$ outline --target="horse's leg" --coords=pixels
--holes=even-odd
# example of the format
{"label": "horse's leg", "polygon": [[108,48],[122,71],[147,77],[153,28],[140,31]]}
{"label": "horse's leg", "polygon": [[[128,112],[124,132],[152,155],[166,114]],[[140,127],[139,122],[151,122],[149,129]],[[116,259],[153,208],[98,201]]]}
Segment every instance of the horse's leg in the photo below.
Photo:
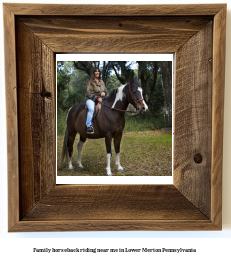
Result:
{"label": "horse's leg", "polygon": [[75,138],[75,134],[74,136],[70,136],[69,134],[68,143],[68,148],[69,158],[68,163],[69,167],[68,168],[69,170],[73,170],[74,168],[72,164],[72,159],[73,149],[73,145]]}
{"label": "horse's leg", "polygon": [[117,169],[118,171],[122,171],[123,173],[124,169],[120,164],[120,145],[122,137],[122,132],[117,134],[116,134],[114,138],[114,145],[116,156],[116,161]]}
{"label": "horse's leg", "polygon": [[85,138],[81,136],[80,135],[80,139],[77,145],[78,155],[77,159],[77,163],[79,167],[80,168],[82,169],[83,167],[81,163],[81,154],[83,146],[84,142],[85,144],[86,139],[87,138]]}
{"label": "horse's leg", "polygon": [[105,141],[107,153],[107,168],[106,166],[107,174],[105,175],[109,176],[112,176],[110,164],[111,156],[111,143],[112,139],[111,135],[107,135],[105,138]]}

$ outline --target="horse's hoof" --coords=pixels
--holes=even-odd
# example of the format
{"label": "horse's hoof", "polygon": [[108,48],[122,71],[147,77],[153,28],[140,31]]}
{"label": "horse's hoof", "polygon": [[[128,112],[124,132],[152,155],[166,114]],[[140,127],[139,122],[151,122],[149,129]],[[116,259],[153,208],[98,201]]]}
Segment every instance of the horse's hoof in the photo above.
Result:
{"label": "horse's hoof", "polygon": [[125,171],[123,167],[122,166],[118,166],[117,171],[118,172],[124,172]]}
{"label": "horse's hoof", "polygon": [[112,176],[112,173],[107,173],[106,176]]}
{"label": "horse's hoof", "polygon": [[68,170],[74,170],[74,167],[69,167]]}
{"label": "horse's hoof", "polygon": [[84,169],[84,167],[82,166],[77,167],[80,169]]}

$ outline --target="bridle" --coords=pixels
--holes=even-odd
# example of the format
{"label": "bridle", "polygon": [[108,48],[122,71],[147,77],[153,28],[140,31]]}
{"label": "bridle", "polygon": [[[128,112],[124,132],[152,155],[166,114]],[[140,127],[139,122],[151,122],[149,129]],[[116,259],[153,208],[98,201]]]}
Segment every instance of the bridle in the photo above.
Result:
{"label": "bridle", "polygon": [[144,99],[135,100],[131,90],[131,84],[129,84],[129,89],[131,96],[132,99],[136,105],[137,108],[137,103],[144,100]]}

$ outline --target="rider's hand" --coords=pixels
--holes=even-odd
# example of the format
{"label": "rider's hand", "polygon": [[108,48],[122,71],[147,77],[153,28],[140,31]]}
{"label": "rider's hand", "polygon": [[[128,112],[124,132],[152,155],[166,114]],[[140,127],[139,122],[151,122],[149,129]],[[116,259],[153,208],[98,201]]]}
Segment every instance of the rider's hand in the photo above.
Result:
{"label": "rider's hand", "polygon": [[98,102],[102,102],[102,98],[100,96],[97,100]]}

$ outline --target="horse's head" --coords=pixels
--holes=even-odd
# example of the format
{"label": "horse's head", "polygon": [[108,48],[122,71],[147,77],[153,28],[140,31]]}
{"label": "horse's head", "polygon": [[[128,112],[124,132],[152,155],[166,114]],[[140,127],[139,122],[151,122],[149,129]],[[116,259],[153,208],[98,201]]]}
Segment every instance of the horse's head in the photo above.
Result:
{"label": "horse's head", "polygon": [[144,100],[143,95],[143,91],[139,84],[138,80],[137,79],[133,80],[133,78],[130,82],[129,86],[130,102],[135,108],[142,112],[146,112],[148,109],[148,107]]}

